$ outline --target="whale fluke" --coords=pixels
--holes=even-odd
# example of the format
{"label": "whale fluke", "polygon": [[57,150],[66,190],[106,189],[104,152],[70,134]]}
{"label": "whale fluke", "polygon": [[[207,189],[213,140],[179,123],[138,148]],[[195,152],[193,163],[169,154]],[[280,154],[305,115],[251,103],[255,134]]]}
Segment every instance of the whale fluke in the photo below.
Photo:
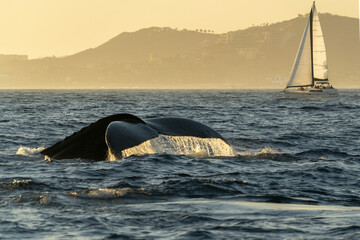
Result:
{"label": "whale fluke", "polygon": [[55,159],[68,159],[79,158],[98,161],[107,159],[109,152],[117,157],[121,158],[127,156],[122,156],[122,152],[127,149],[138,146],[147,141],[159,137],[158,135],[195,137],[203,139],[210,138],[214,138],[221,139],[225,144],[230,146],[226,140],[217,132],[204,124],[192,120],[181,118],[157,118],[144,121],[136,116],[129,114],[115,114],[101,119],[80,130],[60,141],[42,151],[42,154]]}

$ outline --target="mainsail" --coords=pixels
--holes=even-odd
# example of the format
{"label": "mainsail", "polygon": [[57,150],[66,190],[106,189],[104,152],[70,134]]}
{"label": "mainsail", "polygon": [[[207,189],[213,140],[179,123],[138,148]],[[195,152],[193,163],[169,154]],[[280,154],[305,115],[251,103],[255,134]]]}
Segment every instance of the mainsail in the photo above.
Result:
{"label": "mainsail", "polygon": [[327,64],[326,53],[323,35],[320,24],[319,17],[316,10],[315,3],[314,3],[311,10],[305,29],[299,48],[293,67],[290,79],[287,85],[287,88],[292,87],[296,87],[313,86],[315,81],[328,81],[327,70]]}
{"label": "mainsail", "polygon": [[328,69],[327,63],[326,52],[323,34],[322,31],[319,19],[315,5],[313,7],[313,21],[312,19],[313,27],[313,76],[315,81],[325,81],[329,78],[327,73]]}

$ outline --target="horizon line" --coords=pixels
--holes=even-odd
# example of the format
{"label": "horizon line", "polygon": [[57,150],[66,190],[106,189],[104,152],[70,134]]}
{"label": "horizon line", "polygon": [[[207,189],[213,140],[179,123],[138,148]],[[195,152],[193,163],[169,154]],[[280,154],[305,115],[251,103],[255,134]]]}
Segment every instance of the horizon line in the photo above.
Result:
{"label": "horizon line", "polygon": [[[31,90],[50,90],[48,91],[56,90],[54,91],[61,90],[99,90],[103,91],[112,90],[124,90],[129,91],[129,90],[133,91],[140,90],[157,90],[161,91],[176,90],[282,90],[285,88],[138,88],[135,87],[131,88],[0,88],[0,91],[9,91],[16,90],[14,91],[20,90],[18,91]],[[359,89],[360,89],[360,87],[350,88],[336,87],[336,89],[348,90]]]}

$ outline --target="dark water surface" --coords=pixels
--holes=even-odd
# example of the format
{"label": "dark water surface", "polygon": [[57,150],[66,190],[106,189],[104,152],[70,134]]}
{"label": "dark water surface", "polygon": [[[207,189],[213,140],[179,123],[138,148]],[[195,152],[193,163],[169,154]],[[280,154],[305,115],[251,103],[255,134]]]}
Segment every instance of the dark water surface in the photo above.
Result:
{"label": "dark water surface", "polygon": [[[0,239],[243,239],[360,239],[360,90],[341,90],[339,99],[321,100],[283,100],[280,91],[125,91],[0,91]],[[43,156],[36,154],[38,147],[47,147],[100,118],[117,113],[131,113],[143,119],[172,116],[189,118],[203,123],[215,129],[232,144],[236,152],[236,157],[201,158],[163,154],[131,157],[123,160],[114,161],[90,162],[82,159],[45,161]]]}

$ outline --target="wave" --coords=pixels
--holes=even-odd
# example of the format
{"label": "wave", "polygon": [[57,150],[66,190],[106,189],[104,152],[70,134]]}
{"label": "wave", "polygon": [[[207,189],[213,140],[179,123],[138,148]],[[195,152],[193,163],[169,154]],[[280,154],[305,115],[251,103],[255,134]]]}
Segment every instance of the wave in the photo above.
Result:
{"label": "wave", "polygon": [[[313,149],[300,152],[292,154],[286,153],[280,153],[269,147],[263,147],[259,152],[253,153],[249,152],[239,153],[236,154],[236,158],[248,160],[255,159],[265,159],[277,161],[294,161],[302,159],[305,157],[315,158],[321,160],[326,160],[331,159],[334,157],[340,157],[342,158],[352,156],[347,153],[341,151],[337,149],[325,149],[327,148],[319,149]],[[355,155],[353,159],[357,159]]]}
{"label": "wave", "polygon": [[324,108],[323,107],[309,106],[302,106],[304,107],[300,107],[300,109],[305,110],[324,110]]}
{"label": "wave", "polygon": [[33,183],[32,180],[28,179],[22,180],[13,179],[13,181],[9,182],[0,182],[0,189],[7,190],[12,190],[25,188],[27,189],[31,187],[29,186]]}
{"label": "wave", "polygon": [[31,148],[23,146],[20,146],[17,151],[16,154],[16,155],[31,156],[32,156],[36,155],[45,149],[45,147]]}
{"label": "wave", "polygon": [[45,190],[47,191],[54,188],[54,186],[47,185],[45,182],[38,181],[33,179],[26,179],[12,178],[10,179],[2,179],[0,182],[0,190],[8,191],[13,192],[11,191],[23,190],[27,190],[31,191],[36,190],[44,191]]}
{"label": "wave", "polygon": [[315,199],[308,197],[309,198],[304,197],[288,196],[286,196],[278,194],[265,194],[263,195],[246,196],[247,199],[250,200],[257,202],[269,203],[273,203],[292,204],[297,204],[316,205],[320,203],[320,202]]}
{"label": "wave", "polygon": [[332,234],[333,235],[340,237],[343,239],[358,239],[359,235],[358,234],[360,230],[360,225],[348,225],[344,226],[339,226],[335,228],[330,229],[330,231]]}
{"label": "wave", "polygon": [[146,191],[145,188],[135,188],[125,187],[127,188],[114,189],[106,188],[102,188],[90,190],[85,190],[76,192],[70,192],[69,195],[73,197],[85,198],[98,199],[107,199],[122,198],[128,196],[132,194],[149,196],[151,193]]}
{"label": "wave", "polygon": [[307,156],[314,156],[319,157],[319,159],[325,160],[329,156],[341,157],[345,157],[349,156],[349,154],[345,152],[342,152],[336,149],[328,149],[324,148],[322,149],[314,149],[301,152],[296,154],[296,156],[302,156],[300,157]]}
{"label": "wave", "polygon": [[298,158],[290,154],[282,153],[280,153],[273,149],[269,147],[264,147],[258,152],[254,153],[248,152],[242,153],[238,153],[236,156],[236,158],[248,160],[255,159],[264,159],[282,161],[286,161],[297,160]]}
{"label": "wave", "polygon": [[180,179],[173,179],[162,182],[161,186],[154,190],[154,195],[158,195],[170,197],[189,197],[193,198],[200,197],[218,197],[231,196],[235,195],[244,194],[243,190],[248,183],[247,181],[232,177],[233,178],[202,178]]}

